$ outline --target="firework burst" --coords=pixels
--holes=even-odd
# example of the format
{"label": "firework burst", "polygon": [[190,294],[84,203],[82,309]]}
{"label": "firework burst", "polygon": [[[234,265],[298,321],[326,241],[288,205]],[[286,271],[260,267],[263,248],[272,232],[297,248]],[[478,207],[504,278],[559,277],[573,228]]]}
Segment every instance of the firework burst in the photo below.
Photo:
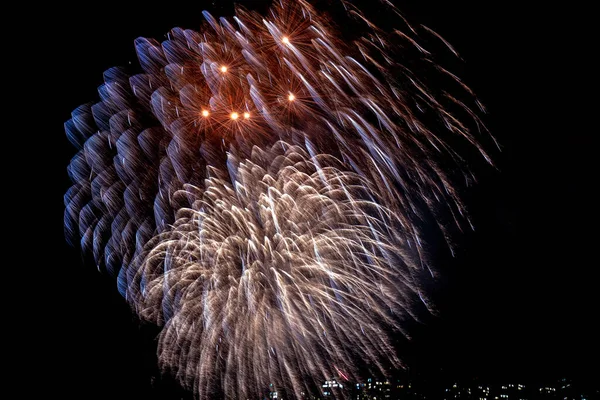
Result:
{"label": "firework burst", "polygon": [[380,359],[390,358],[399,365],[384,329],[413,311],[413,303],[418,301],[420,268],[412,263],[416,255],[407,242],[407,233],[393,211],[382,207],[373,187],[357,174],[340,170],[340,163],[328,156],[310,157],[300,148],[281,142],[264,151],[255,147],[249,159],[241,160],[230,154],[229,159],[234,176],[212,169],[203,188],[187,187],[174,195],[196,200],[191,208],[181,208],[171,228],[149,241],[137,262],[122,270],[121,288],[143,318],[165,326],[159,343],[162,363],[186,380],[193,378],[193,385],[203,393],[212,393],[216,386],[230,398],[249,398],[268,381],[278,388],[295,388],[297,396],[306,391],[306,377],[335,376],[334,365],[342,366],[350,374],[357,359],[372,360],[381,366]]}
{"label": "firework burst", "polygon": [[[467,143],[487,157],[471,130],[484,127],[462,96],[479,106],[471,91],[459,79],[433,62],[410,25],[384,33],[357,10],[344,2],[363,34],[348,42],[325,16],[305,1],[279,1],[265,17],[239,7],[231,20],[206,15],[200,30],[173,29],[163,43],[141,37],[135,44],[142,72],[131,77],[118,68],[108,70],[99,91],[101,102],[80,106],[65,125],[69,139],[79,150],[67,169],[74,184],[65,195],[65,223],[67,240],[92,256],[97,266],[115,278],[120,291],[140,317],[164,327],[159,339],[159,362],[202,399],[221,393],[228,398],[256,398],[268,384],[294,391],[296,398],[308,390],[305,382],[339,374],[339,368],[356,377],[355,360],[362,359],[382,373],[385,365],[400,366],[390,334],[403,330],[402,320],[417,317],[419,307],[431,308],[422,284],[436,275],[426,259],[421,231],[422,220],[431,215],[445,234],[449,222],[460,227],[464,209],[446,166],[462,167],[462,158],[450,144],[457,138]],[[433,89],[410,68],[411,53],[424,67],[453,84],[453,91]],[[460,168],[466,179],[472,179],[467,169]],[[436,34],[423,30],[445,44]]]}

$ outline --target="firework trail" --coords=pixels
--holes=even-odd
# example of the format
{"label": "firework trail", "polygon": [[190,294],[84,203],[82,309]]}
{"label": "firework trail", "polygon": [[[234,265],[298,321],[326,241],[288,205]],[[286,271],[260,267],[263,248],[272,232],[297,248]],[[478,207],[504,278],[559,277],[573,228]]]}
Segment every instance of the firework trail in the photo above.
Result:
{"label": "firework trail", "polygon": [[[432,309],[423,285],[436,274],[427,261],[421,230],[423,220],[431,215],[446,236],[449,225],[461,226],[464,212],[447,165],[472,179],[451,141],[461,139],[486,156],[470,128],[485,130],[477,115],[460,95],[479,105],[471,91],[456,77],[433,62],[430,52],[419,44],[414,27],[383,32],[349,4],[343,3],[364,34],[346,42],[328,19],[306,2],[284,0],[274,3],[266,17],[239,7],[231,20],[204,14],[205,22],[197,31],[174,28],[163,43],[141,37],[135,44],[142,72],[132,76],[117,68],[106,71],[98,103],[80,106],[65,125],[68,138],[79,150],[67,168],[73,184],[65,196],[65,225],[67,240],[92,256],[98,268],[116,278],[119,290],[140,317],[163,327],[159,340],[159,363],[199,397],[258,398],[270,383],[299,398],[309,380],[335,376],[340,368],[354,378],[357,358],[372,364],[375,371],[384,372],[384,364],[401,365],[392,346],[392,332],[403,331],[402,320],[418,317],[418,308]],[[454,90],[433,89],[411,69],[411,59],[450,82]],[[433,32],[420,28],[439,42],[446,43]]]}

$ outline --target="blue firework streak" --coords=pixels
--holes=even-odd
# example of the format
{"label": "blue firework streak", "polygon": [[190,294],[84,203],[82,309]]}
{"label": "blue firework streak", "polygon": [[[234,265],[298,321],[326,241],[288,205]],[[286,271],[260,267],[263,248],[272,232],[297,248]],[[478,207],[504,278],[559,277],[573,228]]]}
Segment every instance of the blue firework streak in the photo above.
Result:
{"label": "blue firework streak", "polygon": [[[433,62],[430,52],[418,42],[417,30],[404,23],[404,30],[381,31],[348,3],[348,12],[361,26],[363,35],[347,42],[323,13],[304,1],[276,2],[265,16],[239,8],[232,19],[217,19],[205,12],[205,24],[197,31],[174,28],[163,43],[142,37],[135,42],[142,72],[132,76],[117,68],[106,71],[98,103],[79,106],[65,126],[68,138],[78,150],[68,169],[73,184],[65,196],[66,239],[92,256],[97,266],[115,278],[120,291],[139,316],[163,327],[159,340],[159,362],[202,399],[221,392],[228,398],[256,398],[268,384],[294,391],[296,397],[307,391],[307,377],[335,376],[341,368],[351,378],[358,374],[353,361],[361,358],[383,373],[384,364],[401,365],[392,345],[389,326],[402,333],[405,319],[417,317],[420,306],[432,310],[424,284],[437,273],[427,260],[421,229],[423,216],[448,214],[453,225],[469,222],[450,175],[446,173],[447,160],[471,180],[459,154],[449,143],[458,138],[476,149],[489,161],[470,127],[485,130],[474,108],[480,106],[470,89],[455,76]],[[419,66],[453,84],[452,91],[433,90],[406,61],[408,53],[418,55]],[[447,45],[437,34],[422,27],[422,32]],[[443,233],[448,227],[447,218],[436,218]],[[399,12],[386,1],[387,9],[399,17]]]}

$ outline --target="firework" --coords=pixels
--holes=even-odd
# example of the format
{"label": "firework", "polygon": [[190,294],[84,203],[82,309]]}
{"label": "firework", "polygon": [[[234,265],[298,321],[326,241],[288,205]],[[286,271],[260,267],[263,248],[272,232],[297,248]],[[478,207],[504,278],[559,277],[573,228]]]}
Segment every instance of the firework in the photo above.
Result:
{"label": "firework", "polygon": [[[122,294],[140,317],[163,327],[159,340],[159,362],[202,399],[221,393],[227,398],[257,398],[269,384],[292,391],[299,398],[309,380],[338,375],[340,370],[355,378],[355,360],[362,359],[383,373],[384,364],[401,365],[391,344],[393,332],[403,332],[403,320],[418,317],[419,307],[431,308],[422,285],[437,274],[427,261],[421,232],[423,220],[431,216],[446,236],[448,225],[460,226],[464,209],[447,169],[448,163],[472,180],[452,142],[461,139],[486,156],[471,128],[484,129],[477,115],[461,96],[479,105],[472,92],[459,79],[433,62],[430,52],[417,42],[416,31],[409,25],[386,32],[372,24],[358,10],[344,3],[363,34],[347,41],[324,15],[305,1],[279,1],[263,16],[239,7],[231,20],[206,15],[200,30],[173,29],[163,43],[142,37],[135,42],[142,72],[132,76],[117,68],[106,71],[98,103],[79,106],[65,126],[69,139],[79,150],[67,169],[74,184],[65,195],[65,223],[67,240],[92,256],[98,268],[114,277]],[[455,85],[452,92],[432,87],[409,67],[413,61]],[[445,42],[431,31],[424,29],[432,38]]]}
{"label": "firework", "polygon": [[232,173],[212,169],[203,188],[187,187],[174,196],[196,199],[191,208],[180,209],[171,228],[149,241],[137,262],[124,269],[120,281],[125,294],[142,317],[165,327],[159,343],[162,362],[203,393],[211,393],[216,386],[230,398],[249,398],[269,382],[280,388],[293,388],[300,393],[307,377],[335,376],[334,366],[351,367],[356,358],[375,361],[392,356],[397,364],[392,347],[382,328],[413,312],[411,303],[418,301],[420,268],[412,263],[416,253],[408,244],[401,220],[392,211],[381,206],[370,184],[355,173],[340,171],[338,163],[329,156],[310,157],[300,148],[280,142],[265,151],[255,147],[250,157],[244,160],[229,155]]}

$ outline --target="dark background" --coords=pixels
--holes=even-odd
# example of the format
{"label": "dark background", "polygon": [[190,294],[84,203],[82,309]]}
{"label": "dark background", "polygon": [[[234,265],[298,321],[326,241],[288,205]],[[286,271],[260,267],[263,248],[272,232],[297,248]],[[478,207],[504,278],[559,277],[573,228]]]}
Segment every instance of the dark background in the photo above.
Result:
{"label": "dark background", "polygon": [[[560,66],[571,58],[572,43],[565,38],[565,23],[571,15],[563,9],[559,23],[553,10],[529,9],[511,2],[472,2],[395,1],[411,20],[432,28],[453,45],[465,61],[459,74],[490,110],[484,120],[503,148],[495,157],[499,171],[482,168],[479,183],[464,194],[477,231],[464,233],[455,259],[447,261],[448,280],[443,290],[442,317],[419,329],[410,348],[404,349],[413,369],[423,374],[508,379],[535,380],[566,376],[590,379],[599,376],[597,336],[596,244],[593,237],[597,207],[592,170],[593,132],[580,124],[578,98],[567,91],[578,77]],[[20,223],[28,229],[44,226],[34,245],[28,241],[26,257],[34,267],[20,272],[19,291],[25,286],[36,296],[21,314],[26,321],[23,345],[13,369],[23,381],[24,394],[33,389],[65,398],[178,398],[176,390],[158,376],[154,366],[153,329],[140,327],[112,282],[81,260],[78,251],[64,243],[62,196],[70,184],[65,170],[74,151],[64,135],[63,124],[78,105],[96,100],[103,71],[115,65],[137,64],[132,41],[140,36],[162,39],[171,27],[196,28],[202,19],[201,10],[208,9],[218,16],[230,14],[230,2],[215,4],[198,1],[194,5],[162,4],[91,4],[84,7],[50,7],[35,10],[43,17],[28,30],[35,39],[26,39],[34,87],[26,95],[28,108],[40,108],[40,114],[25,125],[41,124],[32,130],[40,147],[38,172],[27,175],[28,189],[43,188],[42,195],[23,195],[32,200],[35,215],[45,220]],[[240,1],[250,8],[263,6],[265,1]],[[35,285],[23,285],[25,280],[35,281]]]}

